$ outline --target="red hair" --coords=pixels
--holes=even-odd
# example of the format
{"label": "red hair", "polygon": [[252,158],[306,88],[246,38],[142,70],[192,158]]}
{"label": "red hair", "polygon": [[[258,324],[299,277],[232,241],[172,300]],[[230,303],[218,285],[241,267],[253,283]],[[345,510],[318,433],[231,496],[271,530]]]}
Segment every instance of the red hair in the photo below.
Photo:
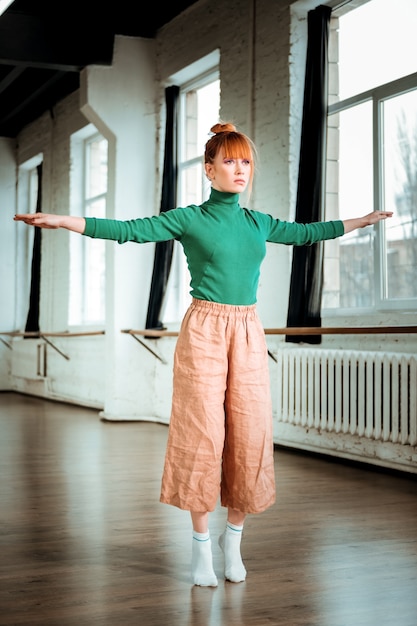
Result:
{"label": "red hair", "polygon": [[248,192],[250,196],[252,187],[254,172],[254,161],[256,154],[256,149],[251,139],[244,134],[236,130],[236,127],[231,123],[217,123],[209,129],[213,135],[206,143],[204,157],[204,162],[212,165],[219,151],[223,151],[224,157],[234,159],[246,159],[250,161],[251,165],[251,172],[248,187]]}

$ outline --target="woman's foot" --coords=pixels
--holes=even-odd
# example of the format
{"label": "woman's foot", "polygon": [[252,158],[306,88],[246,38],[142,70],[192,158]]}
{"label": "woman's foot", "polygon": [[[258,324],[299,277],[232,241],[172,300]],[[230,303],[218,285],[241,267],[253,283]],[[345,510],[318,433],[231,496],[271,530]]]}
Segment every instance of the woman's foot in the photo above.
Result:
{"label": "woman's foot", "polygon": [[224,554],[225,560],[225,578],[230,581],[235,583],[242,582],[246,579],[246,570],[241,557],[240,548],[243,526],[236,526],[227,521],[226,529],[219,538],[219,545]]}
{"label": "woman's foot", "polygon": [[209,533],[198,533],[193,530],[192,557],[192,562],[191,571],[192,581],[194,585],[216,587],[218,586],[218,581],[213,568],[211,539]]}

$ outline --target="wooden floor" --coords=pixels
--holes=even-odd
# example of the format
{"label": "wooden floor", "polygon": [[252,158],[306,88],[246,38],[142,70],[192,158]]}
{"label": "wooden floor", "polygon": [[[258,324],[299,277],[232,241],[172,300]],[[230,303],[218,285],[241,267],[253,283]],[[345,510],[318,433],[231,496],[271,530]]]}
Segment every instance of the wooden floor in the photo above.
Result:
{"label": "wooden floor", "polygon": [[100,421],[97,411],[11,393],[0,393],[0,625],[5,626],[94,626],[417,626],[417,483],[415,476],[390,474],[278,449],[276,453],[277,502],[267,513],[247,517],[241,550],[248,572],[246,583],[234,584],[222,580],[222,556],[216,540],[224,528],[225,510],[218,507],[209,520],[214,547],[214,562],[220,585],[216,589],[192,587],[190,580],[191,527],[188,513],[159,503],[159,491],[168,427],[150,423],[112,423]]}

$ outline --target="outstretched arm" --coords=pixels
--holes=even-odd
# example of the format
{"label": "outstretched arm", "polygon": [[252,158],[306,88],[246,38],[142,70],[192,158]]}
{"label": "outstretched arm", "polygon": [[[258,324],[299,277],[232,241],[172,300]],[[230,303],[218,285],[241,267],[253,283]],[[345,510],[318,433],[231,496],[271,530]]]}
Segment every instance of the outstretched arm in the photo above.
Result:
{"label": "outstretched arm", "polygon": [[15,215],[14,220],[17,221],[22,221],[27,224],[30,225],[48,229],[55,229],[62,228],[82,234],[85,229],[85,220],[83,217],[38,213],[34,213],[30,214],[21,214]]}
{"label": "outstretched arm", "polygon": [[345,234],[357,229],[376,224],[378,222],[386,219],[392,216],[394,212],[386,211],[375,211],[363,217],[343,220]]}

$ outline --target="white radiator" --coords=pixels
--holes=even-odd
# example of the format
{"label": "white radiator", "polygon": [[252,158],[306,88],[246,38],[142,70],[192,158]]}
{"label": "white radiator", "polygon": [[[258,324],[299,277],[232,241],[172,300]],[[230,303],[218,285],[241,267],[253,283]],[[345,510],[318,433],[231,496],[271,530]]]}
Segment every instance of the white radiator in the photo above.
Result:
{"label": "white radiator", "polygon": [[412,446],[417,445],[417,358],[410,354],[331,350],[314,348],[283,349],[278,352],[276,401],[278,422],[298,425],[306,429],[313,428],[320,432],[348,434],[377,441]]}

